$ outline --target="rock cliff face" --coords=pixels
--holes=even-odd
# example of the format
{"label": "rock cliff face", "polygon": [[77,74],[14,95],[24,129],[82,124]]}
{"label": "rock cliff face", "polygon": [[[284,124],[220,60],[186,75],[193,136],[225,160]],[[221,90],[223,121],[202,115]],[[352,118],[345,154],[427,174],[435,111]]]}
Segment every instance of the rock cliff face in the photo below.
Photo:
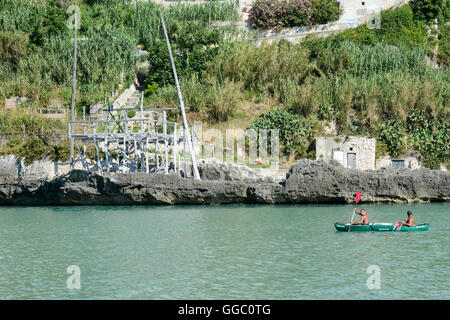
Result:
{"label": "rock cliff face", "polygon": [[450,173],[425,169],[414,170],[406,169],[382,169],[375,171],[363,171],[347,169],[334,162],[300,160],[292,166],[284,181],[277,183],[257,175],[248,168],[239,168],[218,163],[200,163],[199,170],[202,178],[200,182],[190,178],[183,178],[176,174],[114,173],[105,173],[104,176],[80,170],[73,170],[68,173],[53,177],[39,173],[38,166],[34,165],[33,170],[22,166],[20,161],[15,157],[2,157],[0,161],[0,205],[83,205],[190,204],[249,203],[272,204],[317,203],[352,203],[356,192],[361,190],[363,203],[383,202],[450,201]]}

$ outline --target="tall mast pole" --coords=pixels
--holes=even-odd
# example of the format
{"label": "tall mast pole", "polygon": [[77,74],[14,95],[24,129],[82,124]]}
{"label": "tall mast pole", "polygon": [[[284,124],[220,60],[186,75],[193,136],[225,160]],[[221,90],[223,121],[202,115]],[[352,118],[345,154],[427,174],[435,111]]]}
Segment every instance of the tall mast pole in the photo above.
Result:
{"label": "tall mast pole", "polygon": [[[72,86],[71,109],[71,121],[73,122],[75,119],[75,105],[76,85],[76,77],[77,55],[77,29],[78,27],[77,22],[78,18],[77,15],[77,11],[75,11],[74,37],[74,58],[73,69]],[[70,148],[71,166],[73,166],[74,154],[74,142],[72,136],[73,125],[72,123],[69,127],[70,132]]]}
{"label": "tall mast pole", "polygon": [[194,176],[195,180],[200,180],[199,172],[197,166],[193,144],[190,135],[186,116],[185,112],[184,103],[181,91],[174,61],[172,53],[171,47],[162,12],[161,11],[160,15],[164,33],[167,45],[171,63],[175,80],[175,82],[178,94],[179,102],[180,107],[183,120],[183,124],[184,130],[186,134],[186,138],[191,156]]}

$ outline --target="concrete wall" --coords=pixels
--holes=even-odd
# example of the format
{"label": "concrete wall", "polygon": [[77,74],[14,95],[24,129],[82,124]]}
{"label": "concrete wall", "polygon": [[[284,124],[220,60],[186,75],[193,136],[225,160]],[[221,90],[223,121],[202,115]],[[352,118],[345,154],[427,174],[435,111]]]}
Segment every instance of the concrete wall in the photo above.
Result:
{"label": "concrete wall", "polygon": [[[70,161],[64,162],[54,162],[46,158],[46,159],[34,161],[30,164],[25,163],[25,161],[20,159],[16,156],[6,156],[0,157],[0,176],[11,176],[17,178],[25,176],[31,178],[49,180],[61,175],[68,173],[70,170]],[[77,169],[83,169],[82,163],[76,162],[74,168]]]}
{"label": "concrete wall", "polygon": [[[360,137],[350,136],[348,137],[320,137],[316,139],[316,160],[335,160],[341,163],[344,167],[348,167],[347,158],[348,153],[356,153],[356,169],[365,170],[375,170],[375,153],[376,139],[369,137]],[[342,158],[337,158],[335,157],[341,153]],[[333,152],[338,150],[342,152]]]}
{"label": "concrete wall", "polygon": [[[376,28],[379,23],[378,13],[383,10],[401,5],[410,1],[408,0],[337,0],[341,5],[343,11],[340,20],[322,25],[318,25],[310,27],[301,27],[285,28],[276,32],[271,31],[259,32],[259,39],[271,41],[275,40],[284,39],[295,42],[299,41],[309,35],[313,35],[324,36],[339,32],[347,29],[356,27],[368,21],[375,21],[374,25],[370,27]],[[254,0],[239,0],[239,10],[241,14],[241,19],[239,26],[243,29],[248,29],[252,30],[248,13],[252,6]],[[169,5],[179,3],[174,1],[154,0],[154,1]],[[182,3],[203,3],[204,1],[181,0]]]}
{"label": "concrete wall", "polygon": [[[305,37],[310,35],[325,36],[343,31],[347,29],[354,28],[371,20],[373,23],[369,24],[370,28],[381,28],[379,13],[380,11],[401,5],[410,1],[408,0],[339,0],[343,11],[339,20],[322,25],[318,25],[310,27],[301,27],[285,28],[277,32],[271,31],[260,32],[261,41],[265,39],[269,41],[283,39],[294,42],[300,41]],[[248,4],[243,5],[248,7],[249,10],[253,1],[249,0],[242,0]],[[248,15],[243,15],[242,20],[248,19]],[[248,20],[245,26],[250,27]]]}

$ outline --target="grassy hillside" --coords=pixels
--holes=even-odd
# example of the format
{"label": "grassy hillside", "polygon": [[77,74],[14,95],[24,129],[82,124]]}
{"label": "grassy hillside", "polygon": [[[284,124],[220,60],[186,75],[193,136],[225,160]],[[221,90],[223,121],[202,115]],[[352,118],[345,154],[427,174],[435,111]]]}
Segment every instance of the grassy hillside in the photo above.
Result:
{"label": "grassy hillside", "polygon": [[73,31],[68,29],[66,25],[69,16],[66,12],[69,5],[75,3],[81,8],[81,24],[80,37],[88,39],[79,42],[79,63],[78,74],[79,88],[78,103],[87,105],[96,101],[102,100],[120,85],[129,83],[134,79],[135,49],[139,43],[146,49],[151,48],[162,38],[162,30],[158,12],[164,11],[167,25],[172,37],[182,36],[177,33],[186,27],[204,30],[212,21],[231,20],[238,16],[233,3],[220,3],[215,1],[199,6],[176,6],[166,9],[152,2],[132,4],[131,0],[109,0],[103,1],[85,0],[81,1],[51,0],[44,1],[24,0],[1,0],[0,5],[0,58],[2,62],[0,66],[0,101],[11,95],[27,96],[33,98],[39,106],[44,106],[54,97],[62,98],[66,105],[70,99],[71,70],[73,45]]}
{"label": "grassy hillside", "polygon": [[[205,121],[205,126],[227,127],[280,128],[283,155],[291,158],[314,157],[314,137],[324,132],[323,125],[334,123],[339,134],[370,135],[378,138],[378,154],[388,153],[396,157],[409,148],[417,150],[426,165],[434,168],[449,161],[449,95],[450,91],[449,54],[449,28],[444,25],[448,18],[447,0],[430,3],[426,0],[382,13],[381,29],[368,29],[365,25],[325,38],[310,38],[297,45],[284,41],[258,45],[245,36],[238,41],[230,41],[238,32],[233,26],[213,27],[213,21],[236,21],[238,13],[234,2],[219,3],[215,1],[195,6],[179,5],[167,8],[149,2],[133,5],[127,0],[107,1],[79,0],[82,15],[81,36],[88,39],[80,42],[77,107],[102,100],[120,85],[130,83],[137,72],[146,79],[146,105],[162,107],[177,105],[177,98],[159,19],[159,12],[164,12],[176,58],[176,62],[187,106],[191,108],[189,118]],[[73,34],[65,25],[67,17],[66,9],[71,2],[62,0],[56,1],[4,0],[0,5],[0,100],[13,95],[33,97],[36,106],[45,106],[54,98],[62,99],[65,105],[69,105]],[[149,67],[135,70],[136,61],[134,50],[138,44],[148,51]],[[440,68],[431,67],[426,61],[434,59],[435,49]],[[439,21],[437,32],[431,26],[435,20]]]}

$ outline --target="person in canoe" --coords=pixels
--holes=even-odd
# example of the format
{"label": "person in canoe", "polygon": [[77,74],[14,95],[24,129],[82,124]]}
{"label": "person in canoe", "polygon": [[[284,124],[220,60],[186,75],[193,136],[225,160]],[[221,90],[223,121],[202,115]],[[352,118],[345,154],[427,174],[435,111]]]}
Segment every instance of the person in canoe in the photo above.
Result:
{"label": "person in canoe", "polygon": [[357,214],[358,214],[362,216],[361,220],[354,222],[352,222],[352,225],[368,225],[369,223],[369,219],[366,213],[365,214],[365,209],[361,209],[361,211],[358,211],[355,207],[354,209]]}
{"label": "person in canoe", "polygon": [[402,221],[402,225],[407,226],[409,227],[414,226],[415,222],[415,218],[414,218],[411,210],[408,210],[407,213],[407,218],[406,218]]}

